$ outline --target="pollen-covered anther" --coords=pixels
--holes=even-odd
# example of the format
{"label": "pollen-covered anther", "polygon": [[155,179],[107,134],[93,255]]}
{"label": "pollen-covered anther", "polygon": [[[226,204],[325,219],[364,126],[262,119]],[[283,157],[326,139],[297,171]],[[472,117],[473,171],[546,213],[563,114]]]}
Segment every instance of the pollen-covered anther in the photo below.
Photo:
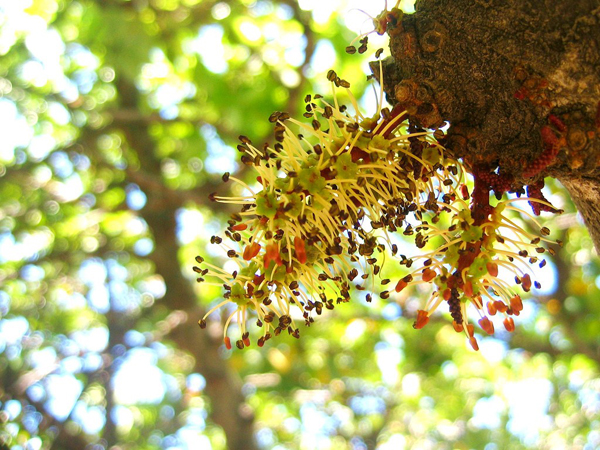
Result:
{"label": "pollen-covered anther", "polygon": [[529,292],[531,288],[532,284],[532,282],[531,278],[529,274],[525,274],[522,278],[521,280],[521,284],[523,289],[525,292]]}
{"label": "pollen-covered anther", "polygon": [[396,292],[400,292],[405,288],[407,287],[408,283],[402,279],[396,284],[395,290]]}
{"label": "pollen-covered anther", "polygon": [[469,338],[469,342],[472,347],[475,351],[478,351],[479,349],[478,343],[475,337],[474,336],[470,336]]}
{"label": "pollen-covered anther", "polygon": [[503,301],[497,300],[498,301],[494,301],[493,304],[496,310],[501,313],[505,313],[508,309],[508,307]]}
{"label": "pollen-covered anther", "polygon": [[489,315],[494,316],[497,312],[497,310],[494,302],[489,301],[488,303],[487,301],[487,310]]}
{"label": "pollen-covered anther", "polygon": [[493,277],[497,277],[498,275],[498,267],[497,263],[490,261],[486,263],[486,267],[489,274]]}
{"label": "pollen-covered anther", "polygon": [[436,271],[428,268],[424,270],[422,274],[422,280],[425,282],[429,282],[434,279],[437,275]]}
{"label": "pollen-covered anther", "polygon": [[250,345],[249,333],[247,332],[242,335],[242,339],[245,346],[249,347]]}
{"label": "pollen-covered anther", "polygon": [[513,318],[509,317],[506,317],[503,322],[503,324],[505,328],[508,332],[512,332],[515,330],[515,326]]}
{"label": "pollen-covered anther", "polygon": [[467,334],[471,337],[473,337],[474,333],[474,325],[470,323],[468,323],[467,326]]}
{"label": "pollen-covered anther", "polygon": [[427,311],[423,310],[418,310],[417,313],[417,318],[413,325],[413,328],[418,329],[420,329],[424,327],[429,321],[429,316]]}
{"label": "pollen-covered anther", "polygon": [[492,335],[494,334],[494,326],[492,322],[490,321],[488,317],[482,317],[478,322],[480,326],[487,334]]}
{"label": "pollen-covered anther", "polygon": [[231,350],[232,347],[231,342],[229,337],[225,337],[224,339],[224,343],[227,349],[227,350]]}
{"label": "pollen-covered anther", "polygon": [[464,331],[464,327],[462,323],[457,323],[456,320],[453,320],[452,324],[454,329],[457,333],[463,332]]}
{"label": "pollen-covered anther", "polygon": [[523,307],[522,301],[520,295],[516,295],[510,299],[510,306],[513,312],[517,315],[522,311]]}

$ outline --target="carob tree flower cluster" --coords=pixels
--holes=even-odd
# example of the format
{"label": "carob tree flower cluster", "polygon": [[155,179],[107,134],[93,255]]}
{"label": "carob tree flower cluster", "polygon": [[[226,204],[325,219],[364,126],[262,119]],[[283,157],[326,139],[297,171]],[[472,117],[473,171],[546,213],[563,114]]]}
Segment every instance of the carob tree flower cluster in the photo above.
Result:
{"label": "carob tree flower cluster", "polygon": [[[297,338],[301,321],[308,327],[322,311],[352,301],[352,291],[365,291],[367,303],[375,290],[384,301],[415,284],[431,285],[431,295],[418,312],[413,328],[423,328],[439,305],[447,304],[456,332],[464,332],[473,348],[478,349],[470,314],[486,333],[494,334],[494,321],[501,322],[507,331],[515,330],[513,316],[518,316],[523,307],[519,293],[540,285],[531,279],[529,264],[546,264],[541,255],[550,250],[549,231],[515,204],[529,200],[536,215],[541,211],[556,211],[541,195],[541,186],[535,186],[531,197],[505,195],[511,184],[500,174],[478,167],[467,167],[443,149],[443,132],[420,129],[409,123],[407,112],[398,107],[383,108],[383,86],[379,94],[378,108],[374,115],[363,115],[347,83],[332,70],[327,74],[333,90],[329,101],[320,95],[306,95],[304,119],[300,121],[283,112],[274,112],[269,119],[274,125],[274,144],[257,147],[245,136],[240,136],[241,161],[256,172],[256,184],[249,185],[226,172],[222,180],[240,185],[240,196],[210,195],[213,201],[240,205],[240,211],[231,215],[224,237],[212,236],[211,243],[220,245],[238,268],[232,272],[197,256],[197,281],[223,287],[224,297],[198,323],[204,329],[212,312],[223,310],[225,347],[232,348],[228,327],[234,320],[240,332],[235,344],[239,349],[252,345],[248,325],[252,317],[260,331],[256,339],[258,346],[285,331]],[[407,236],[421,253],[415,256],[399,255],[396,235]],[[511,217],[510,210],[529,216],[537,232],[527,231]],[[385,278],[383,266],[396,262],[406,273],[398,279]],[[350,108],[340,102],[340,89],[345,92]],[[514,280],[500,274],[510,272]]]}

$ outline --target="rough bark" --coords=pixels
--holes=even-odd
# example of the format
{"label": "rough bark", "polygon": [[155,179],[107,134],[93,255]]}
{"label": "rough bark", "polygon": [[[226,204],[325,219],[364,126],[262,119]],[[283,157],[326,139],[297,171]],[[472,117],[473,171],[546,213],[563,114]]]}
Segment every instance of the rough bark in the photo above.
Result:
{"label": "rough bark", "polygon": [[[391,14],[386,18],[392,56],[384,61],[383,78],[389,101],[405,105],[415,123],[427,128],[437,128],[447,121],[451,124],[444,143],[456,157],[461,157],[467,165],[501,173],[513,190],[537,183],[547,175],[562,180],[585,219],[597,249],[600,249],[600,210],[595,206],[600,180],[600,0],[561,1],[543,0],[418,0],[412,15]],[[372,64],[373,71],[379,76],[378,64]],[[540,171],[530,170],[537,164]]]}

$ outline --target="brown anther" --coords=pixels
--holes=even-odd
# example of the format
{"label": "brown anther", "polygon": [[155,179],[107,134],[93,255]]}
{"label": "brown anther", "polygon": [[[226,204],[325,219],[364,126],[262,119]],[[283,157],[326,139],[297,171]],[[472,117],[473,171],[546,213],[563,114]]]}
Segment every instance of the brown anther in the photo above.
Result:
{"label": "brown anther", "polygon": [[492,335],[494,334],[494,326],[492,322],[490,321],[488,317],[483,317],[478,322],[480,326],[487,334]]}
{"label": "brown anther", "polygon": [[531,278],[529,274],[525,274],[522,278],[521,280],[521,284],[524,291],[528,293],[531,288],[532,284],[532,282]]}

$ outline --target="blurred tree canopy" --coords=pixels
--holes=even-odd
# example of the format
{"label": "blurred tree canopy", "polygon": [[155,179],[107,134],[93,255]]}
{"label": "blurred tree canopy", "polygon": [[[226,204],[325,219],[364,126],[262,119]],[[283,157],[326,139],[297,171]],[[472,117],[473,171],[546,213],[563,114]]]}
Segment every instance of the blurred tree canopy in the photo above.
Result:
{"label": "blurred tree canopy", "polygon": [[[198,252],[223,263],[209,245],[210,236],[220,230],[230,211],[208,203],[208,193],[222,189],[220,176],[225,170],[247,176],[236,155],[237,135],[245,134],[255,142],[268,141],[271,127],[267,119],[275,109],[300,114],[304,94],[327,91],[326,71],[333,68],[351,82],[358,97],[367,87],[368,58],[343,53],[358,31],[349,29],[350,17],[368,32],[369,18],[355,9],[368,2],[163,0],[0,0],[0,399],[0,443],[3,448],[28,450],[239,449],[438,449],[599,448],[600,430],[600,266],[589,237],[560,186],[550,186],[553,202],[567,211],[563,216],[548,218],[547,224],[568,243],[547,266],[545,289],[528,298],[515,333],[480,338],[482,352],[474,353],[446,320],[434,320],[421,331],[411,329],[420,292],[404,293],[368,304],[360,300],[322,316],[299,340],[284,336],[260,349],[225,352],[219,325],[200,332],[195,322],[217,301],[221,290],[196,285],[191,267]],[[385,7],[382,2],[368,7],[372,15]],[[373,104],[369,90],[363,102]]]}

